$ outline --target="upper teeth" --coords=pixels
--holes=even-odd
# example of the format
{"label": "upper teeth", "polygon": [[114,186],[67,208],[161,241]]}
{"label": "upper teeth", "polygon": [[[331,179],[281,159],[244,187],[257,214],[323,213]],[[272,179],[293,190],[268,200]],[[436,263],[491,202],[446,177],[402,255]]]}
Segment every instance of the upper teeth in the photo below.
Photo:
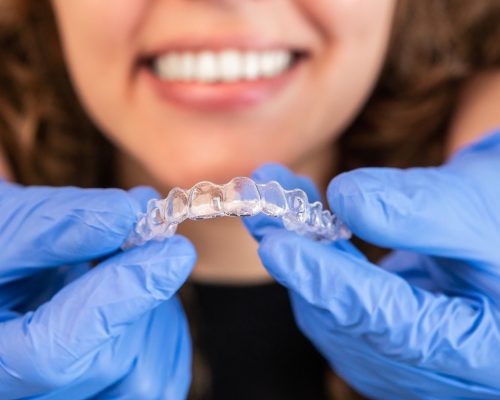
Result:
{"label": "upper teeth", "polygon": [[180,53],[172,52],[156,58],[154,62],[154,70],[160,78],[170,81],[199,81],[204,83],[223,82],[231,82],[241,80],[253,80],[273,77],[282,73],[289,67],[292,57],[290,52],[281,50],[265,51],[248,51],[226,50],[219,52],[205,51],[197,53],[184,52]]}

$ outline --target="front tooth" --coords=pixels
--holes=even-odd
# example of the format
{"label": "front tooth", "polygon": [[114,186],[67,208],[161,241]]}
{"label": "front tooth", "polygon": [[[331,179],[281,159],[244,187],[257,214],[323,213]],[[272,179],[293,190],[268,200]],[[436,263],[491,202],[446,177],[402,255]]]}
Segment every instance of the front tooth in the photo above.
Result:
{"label": "front tooth", "polygon": [[213,52],[206,51],[199,54],[196,58],[194,75],[194,79],[204,82],[210,83],[216,81],[218,77],[218,71],[217,58]]}
{"label": "front tooth", "polygon": [[180,58],[179,62],[180,68],[179,79],[186,81],[192,81],[195,76],[195,66],[196,68],[195,58],[194,54],[190,53],[184,53]]}
{"label": "front tooth", "polygon": [[219,56],[219,66],[220,80],[228,82],[235,81],[241,79],[242,75],[243,63],[242,57],[240,53],[234,50],[229,50],[222,52]]}
{"label": "front tooth", "polygon": [[245,79],[250,80],[255,80],[259,76],[260,66],[260,62],[259,64],[260,59],[258,53],[253,51],[251,51],[246,53],[244,57],[243,68],[243,75]]}

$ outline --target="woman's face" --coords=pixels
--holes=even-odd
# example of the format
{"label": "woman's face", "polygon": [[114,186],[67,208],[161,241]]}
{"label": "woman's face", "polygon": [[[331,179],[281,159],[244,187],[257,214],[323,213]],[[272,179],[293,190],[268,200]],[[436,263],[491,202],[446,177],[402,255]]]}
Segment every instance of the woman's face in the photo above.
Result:
{"label": "woman's face", "polygon": [[246,175],[263,162],[274,161],[293,167],[317,158],[353,119],[370,93],[380,70],[389,38],[395,0],[196,0],[52,0],[59,26],[68,67],[77,91],[86,109],[95,122],[118,147],[136,160],[162,184],[188,186],[200,180],[224,181],[236,175]]}

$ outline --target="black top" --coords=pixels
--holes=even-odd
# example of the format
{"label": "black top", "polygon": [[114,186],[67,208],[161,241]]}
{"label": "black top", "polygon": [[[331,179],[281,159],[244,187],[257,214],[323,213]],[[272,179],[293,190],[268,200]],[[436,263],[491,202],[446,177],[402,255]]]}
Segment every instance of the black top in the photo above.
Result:
{"label": "black top", "polygon": [[218,400],[234,399],[243,400],[305,400],[326,399],[325,376],[326,364],[310,343],[299,331],[295,324],[287,292],[283,287],[273,283],[253,286],[233,286],[194,284],[195,304],[197,311],[197,326],[200,350],[209,366],[211,378],[211,392],[203,399]]}

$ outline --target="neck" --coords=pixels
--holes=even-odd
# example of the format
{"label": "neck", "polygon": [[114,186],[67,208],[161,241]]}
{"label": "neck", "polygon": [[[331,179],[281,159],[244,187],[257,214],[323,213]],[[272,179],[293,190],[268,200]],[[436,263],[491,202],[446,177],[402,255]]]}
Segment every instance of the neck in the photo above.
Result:
{"label": "neck", "polygon": [[[191,277],[195,280],[208,283],[241,284],[254,284],[267,282],[271,279],[261,264],[257,252],[257,243],[248,233],[239,218],[216,218],[211,220],[201,221],[186,221],[179,225],[178,233],[188,237],[196,247],[198,255],[198,261]],[[327,146],[316,153],[310,155],[292,167],[293,171],[298,174],[310,177],[323,192],[332,176],[332,172],[334,168],[334,153],[331,146]],[[119,168],[122,186],[127,188],[139,185],[150,185],[156,188],[164,196],[168,192],[169,188],[156,182],[135,162],[122,154],[119,158]]]}

